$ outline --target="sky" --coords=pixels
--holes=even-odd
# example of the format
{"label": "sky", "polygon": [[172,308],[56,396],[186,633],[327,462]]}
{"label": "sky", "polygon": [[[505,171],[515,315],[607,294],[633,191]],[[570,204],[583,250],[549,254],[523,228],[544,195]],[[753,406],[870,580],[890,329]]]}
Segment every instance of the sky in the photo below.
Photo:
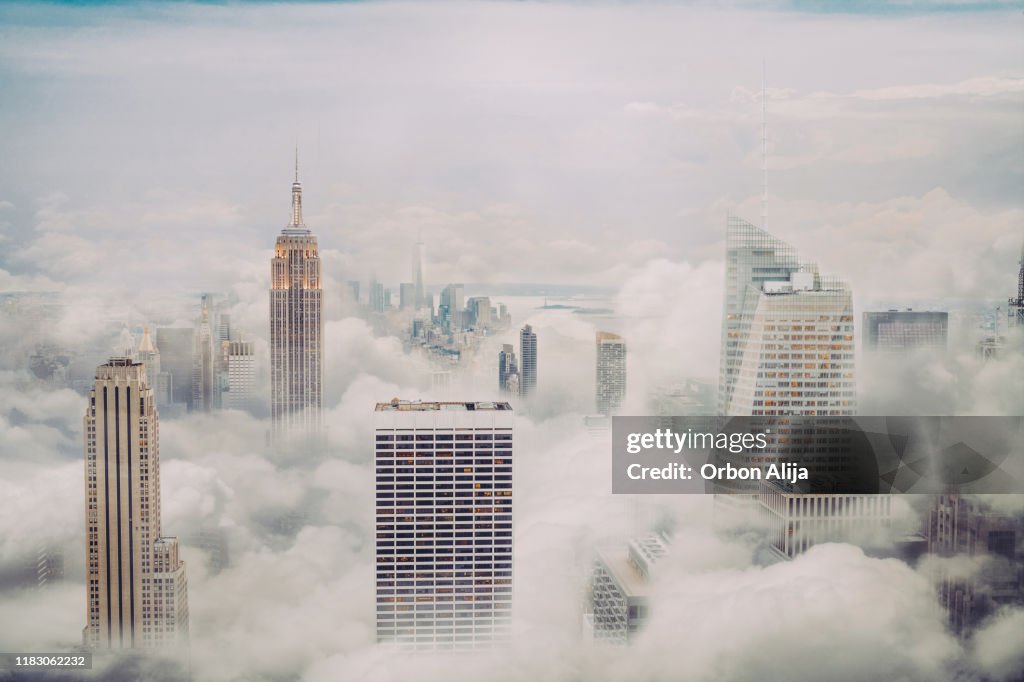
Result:
{"label": "sky", "polygon": [[[764,68],[767,97],[767,229],[851,284],[859,310],[881,299],[991,306],[1013,293],[1024,230],[1024,16],[1018,3],[827,3],[730,4],[614,3],[89,3],[0,4],[0,292],[53,292],[63,308],[52,324],[0,325],[0,574],[43,540],[68,547],[69,580],[48,591],[0,590],[0,650],[72,647],[84,626],[81,429],[84,397],[28,380],[27,357],[41,341],[88,348],[109,333],[107,322],[191,321],[199,291],[231,293],[231,316],[265,354],[269,262],[275,237],[288,220],[294,155],[298,146],[306,222],[318,237],[324,262],[327,449],[297,460],[266,451],[266,421],[238,412],[168,418],[160,423],[164,527],[181,537],[189,574],[194,680],[476,680],[483,665],[499,680],[710,680],[793,679],[1005,680],[1024,667],[1024,610],[1007,608],[966,641],[950,636],[933,594],[943,566],[912,567],[839,544],[818,546],[793,562],[765,567],[753,533],[712,534],[709,499],[634,500],[609,495],[608,450],[578,427],[593,407],[594,322],[554,311],[517,308],[514,325],[531,322],[539,335],[540,394],[516,425],[516,636],[513,649],[464,665],[444,657],[393,661],[374,647],[369,407],[394,396],[423,397],[430,367],[340,304],[345,280],[408,281],[413,242],[422,234],[428,289],[457,280],[482,287],[529,283],[598,287],[629,324],[629,409],[646,413],[646,390],[665,381],[717,379],[726,215],[762,221],[761,91]],[[1018,353],[984,365],[973,356],[971,328],[955,335],[949,354],[859,369],[866,411],[1021,415],[1024,360]],[[579,608],[594,547],[623,540],[665,514],[679,524],[648,632],[629,650],[590,649],[580,643]],[[192,537],[199,528],[220,528],[230,540],[231,565],[218,573]],[[175,665],[131,662],[100,671],[111,679],[130,679],[137,664],[155,679]],[[884,544],[919,520],[908,501]],[[1017,498],[999,502],[1019,514],[1024,504]]]}
{"label": "sky", "polygon": [[[0,123],[3,127],[0,211],[4,240],[0,279],[6,289],[118,285],[212,289],[265,280],[272,239],[287,220],[294,148],[299,147],[308,223],[320,238],[332,278],[365,280],[374,274],[392,284],[409,279],[411,244],[423,234],[428,283],[437,290],[449,281],[575,283],[618,287],[654,257],[698,264],[720,259],[727,211],[760,223],[762,65],[767,72],[768,228],[850,281],[866,301],[897,287],[909,297],[1001,298],[1014,273],[1023,233],[1018,190],[1024,180],[1024,46],[1018,38],[1024,18],[1020,10],[827,13],[661,3],[495,3],[212,4],[116,4],[85,8],[14,3],[0,8]],[[115,271],[100,265],[112,255],[129,261]]]}

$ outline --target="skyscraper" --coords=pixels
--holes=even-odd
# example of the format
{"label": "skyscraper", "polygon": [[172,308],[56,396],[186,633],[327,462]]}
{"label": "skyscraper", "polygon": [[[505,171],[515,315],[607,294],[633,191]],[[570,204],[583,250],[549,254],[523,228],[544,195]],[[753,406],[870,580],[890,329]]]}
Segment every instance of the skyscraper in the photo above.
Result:
{"label": "skyscraper", "polygon": [[298,176],[298,164],[296,156],[295,180],[292,185],[292,202],[291,221],[277,237],[271,271],[272,283],[270,294],[271,405],[272,424],[275,438],[291,432],[317,432],[322,424],[323,356],[321,267],[316,238],[304,224],[302,214],[302,191]]}
{"label": "skyscraper", "polygon": [[385,309],[385,289],[383,284],[372,278],[369,283],[368,288],[368,305],[371,312],[382,313]]}
{"label": "skyscraper", "polygon": [[464,310],[465,306],[464,297],[464,286],[460,283],[453,283],[448,285],[442,290],[440,300],[440,308],[447,310],[447,316],[442,320],[442,324],[447,332],[453,334],[464,329]]}
{"label": "skyscraper", "polygon": [[148,385],[152,388],[158,407],[170,405],[172,401],[172,379],[170,374],[162,370],[161,355],[158,347],[153,344],[148,327],[145,327],[137,352],[138,360],[145,366]]}
{"label": "skyscraper", "polygon": [[157,336],[156,345],[160,352],[161,360],[161,369],[170,375],[171,381],[172,402],[182,406],[190,406],[192,395],[192,384],[194,329],[186,327],[163,327],[157,329]]}
{"label": "skyscraper", "polygon": [[214,406],[216,399],[216,385],[215,364],[216,360],[213,335],[210,320],[209,299],[208,295],[203,295],[201,313],[194,332],[193,341],[192,398],[192,410],[196,411],[209,412]]}
{"label": "skyscraper", "polygon": [[415,290],[415,284],[411,283],[400,283],[399,288],[399,308],[402,310],[414,310],[418,308]]}
{"label": "skyscraper", "polygon": [[513,499],[513,413],[508,403],[460,402],[413,402],[397,400],[377,404],[375,412],[377,640],[419,650],[446,649],[464,650],[486,648],[507,637],[511,623],[512,595]]}
{"label": "skyscraper", "polygon": [[537,383],[537,337],[533,330],[531,325],[527,324],[520,331],[520,375],[519,394],[523,397],[529,397],[534,393]]}
{"label": "skyscraper", "polygon": [[424,307],[428,307],[425,298],[422,267],[422,242],[419,237],[414,249],[413,262],[413,276],[415,291],[415,308],[420,309]]}
{"label": "skyscraper", "polygon": [[768,280],[787,280],[792,273],[800,271],[800,264],[794,248],[763,230],[734,216],[729,216],[727,223],[726,273],[719,383],[718,414],[730,414],[729,409],[740,365],[743,358],[751,322],[761,296],[761,285]]}
{"label": "skyscraper", "polygon": [[718,408],[723,415],[853,415],[856,407],[854,360],[854,330],[852,293],[843,282],[819,275],[815,264],[800,264],[794,249],[766,232],[731,216],[727,228],[727,266]]}
{"label": "skyscraper", "polygon": [[947,345],[948,331],[948,313],[940,311],[916,311],[909,309],[863,313],[863,347],[868,351],[894,352],[907,351],[919,348],[945,349]]}
{"label": "skyscraper", "polygon": [[87,624],[83,631],[83,644],[93,648],[146,648],[187,644],[189,627],[185,562],[179,558],[177,538],[161,536],[159,430],[157,410],[143,365],[126,358],[114,358],[99,367],[83,421],[85,436],[85,507],[87,586]]}
{"label": "skyscraper", "polygon": [[240,340],[223,342],[223,352],[227,369],[227,389],[224,395],[223,406],[230,409],[251,410],[255,396],[255,366],[254,343]]}
{"label": "skyscraper", "polygon": [[1017,289],[1016,297],[1010,297],[1008,300],[1008,325],[1011,329],[1015,327],[1024,328],[1024,244],[1022,244],[1019,266]]}
{"label": "skyscraper", "polygon": [[502,349],[498,355],[498,375],[499,391],[505,394],[512,394],[513,382],[518,392],[519,381],[517,360],[514,348],[511,344],[503,344]]}
{"label": "skyscraper", "polygon": [[596,406],[599,413],[609,415],[616,411],[623,403],[626,391],[626,343],[620,336],[607,332],[598,331],[596,335]]}

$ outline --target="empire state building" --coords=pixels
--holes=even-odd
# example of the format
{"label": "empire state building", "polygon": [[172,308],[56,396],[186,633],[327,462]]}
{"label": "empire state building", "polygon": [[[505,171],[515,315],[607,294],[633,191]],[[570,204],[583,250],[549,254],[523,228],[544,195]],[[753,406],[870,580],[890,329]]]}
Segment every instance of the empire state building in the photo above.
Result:
{"label": "empire state building", "polygon": [[322,425],[323,344],[322,327],[322,290],[321,267],[316,238],[302,221],[302,190],[298,175],[298,162],[296,154],[295,180],[292,185],[291,221],[277,238],[271,268],[270,317],[271,385],[271,404],[273,435],[277,440],[289,435],[317,434]]}

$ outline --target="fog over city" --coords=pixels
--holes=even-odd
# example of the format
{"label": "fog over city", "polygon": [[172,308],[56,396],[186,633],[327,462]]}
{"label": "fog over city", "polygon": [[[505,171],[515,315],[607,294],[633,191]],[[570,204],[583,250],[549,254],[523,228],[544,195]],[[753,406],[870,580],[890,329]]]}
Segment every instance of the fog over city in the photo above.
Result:
{"label": "fog over city", "polygon": [[[895,11],[804,11],[789,4],[370,3],[349,4],[102,4],[80,7],[15,2],[0,7],[0,488],[0,651],[68,651],[81,644],[86,615],[82,392],[34,378],[28,360],[42,346],[91,358],[102,348],[113,354],[122,328],[195,325],[202,293],[213,292],[255,349],[258,407],[160,416],[163,532],[179,537],[187,564],[191,643],[188,664],[168,658],[97,659],[97,679],[298,680],[505,680],[1015,680],[1024,668],[1024,608],[1003,607],[965,639],[951,633],[935,593],[940,576],[983,572],[985,559],[927,557],[915,566],[884,555],[902,536],[920,531],[924,496],[895,497],[892,527],[859,544],[821,543],[790,561],[771,563],[754,517],[715,533],[712,496],[612,496],[610,441],[583,428],[594,409],[594,333],[607,327],[626,338],[629,354],[624,414],[649,414],[658,388],[694,382],[714,394],[721,346],[727,214],[762,224],[761,69],[767,74],[767,230],[851,286],[859,345],[861,312],[911,307],[950,311],[949,348],[871,360],[858,348],[857,383],[860,414],[1024,415],[1024,343],[1006,324],[1006,298],[1014,294],[1024,232],[1024,16],[1013,4],[954,8],[929,2]],[[497,400],[496,354],[526,323],[538,336],[537,394],[520,406],[515,399],[515,609],[511,646],[492,653],[395,657],[378,646],[375,633],[373,407],[392,398]],[[323,264],[325,444],[300,454],[270,447],[268,295],[274,240],[288,221],[296,145],[306,223],[317,237]],[[436,297],[450,281],[509,306],[511,327],[486,339],[439,397],[431,377],[438,367],[363,314],[348,294],[350,281],[409,282],[418,238],[427,288]],[[674,529],[669,553],[653,579],[651,619],[631,647],[600,647],[582,640],[581,617],[594,550],[667,525]],[[65,579],[43,590],[24,586],[15,578],[27,556],[42,545],[63,549]],[[1012,516],[1024,515],[1024,496],[998,495],[984,502]],[[1005,334],[1007,351],[984,361],[975,344]],[[213,529],[230,555],[218,558],[196,538]],[[16,300],[31,300],[43,313],[14,313]],[[550,304],[599,308],[595,316]]]}

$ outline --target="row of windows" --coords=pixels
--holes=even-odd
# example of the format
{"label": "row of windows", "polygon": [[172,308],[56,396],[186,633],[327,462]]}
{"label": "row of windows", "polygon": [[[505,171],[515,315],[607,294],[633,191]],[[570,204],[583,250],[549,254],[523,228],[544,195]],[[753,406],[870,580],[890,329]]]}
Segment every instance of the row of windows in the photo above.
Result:
{"label": "row of windows", "polygon": [[376,442],[396,442],[418,441],[422,442],[433,441],[441,441],[502,440],[512,440],[512,433],[482,433],[470,434],[460,433],[456,434],[432,433],[405,434],[401,433],[397,434],[386,434],[378,433],[376,436]]}

